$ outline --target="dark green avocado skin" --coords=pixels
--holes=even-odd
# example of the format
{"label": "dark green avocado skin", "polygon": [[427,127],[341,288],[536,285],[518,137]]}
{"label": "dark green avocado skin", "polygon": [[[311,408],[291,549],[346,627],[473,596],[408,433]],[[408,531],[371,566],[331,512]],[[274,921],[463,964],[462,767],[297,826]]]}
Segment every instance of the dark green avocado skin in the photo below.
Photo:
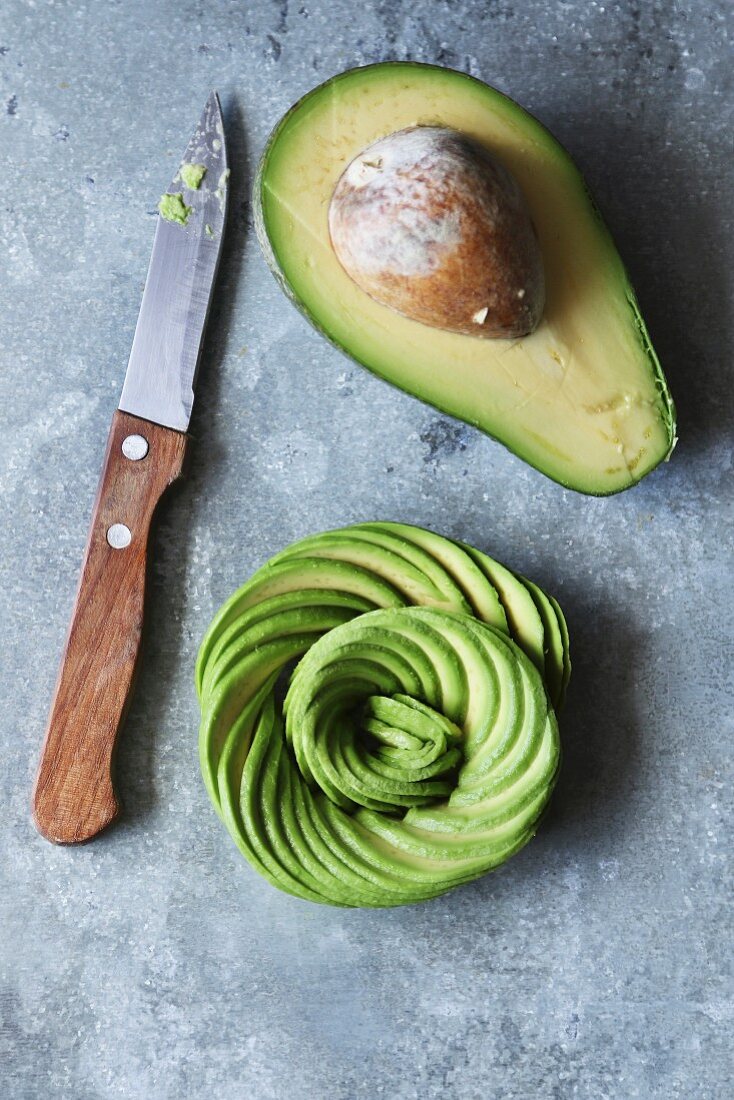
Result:
{"label": "dark green avocado skin", "polygon": [[[360,358],[311,311],[296,293],[283,271],[268,234],[263,205],[263,184],[271,151],[292,117],[313,97],[349,78],[355,73],[399,68],[426,71],[446,72],[444,67],[415,62],[379,62],[340,73],[308,92],[285,113],[270,134],[259,161],[253,184],[253,206],[255,230],[269,269],[287,298],[322,336],[342,352],[388,383],[422,400],[428,400],[416,389],[407,387],[376,368],[372,363]],[[450,403],[433,398],[427,402],[443,413],[474,427],[565,488],[592,496],[611,496],[632,487],[669,458],[678,441],[676,408],[666,378],[652,343],[627,272],[623,267],[626,299],[659,394],[661,418],[665,426],[668,444],[652,463],[637,473],[631,471],[628,483],[610,489],[585,485],[582,489],[570,480],[541,465],[519,444],[514,444],[492,433],[466,408],[459,410]],[[526,118],[546,134],[571,165],[602,232],[616,251],[611,235],[591,191],[568,152],[536,117],[495,88],[491,90],[503,100],[508,110],[517,114],[518,118]],[[448,70],[461,76],[462,80],[487,88],[483,81],[456,70]]]}

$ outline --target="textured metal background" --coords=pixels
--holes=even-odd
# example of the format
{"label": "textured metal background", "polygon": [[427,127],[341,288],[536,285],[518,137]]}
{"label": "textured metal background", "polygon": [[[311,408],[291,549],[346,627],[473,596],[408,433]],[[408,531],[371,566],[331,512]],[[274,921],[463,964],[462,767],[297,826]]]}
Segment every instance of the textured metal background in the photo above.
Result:
{"label": "textured metal background", "polygon": [[[0,1091],[14,1100],[215,1097],[299,1100],[516,1100],[725,1098],[732,1017],[725,854],[731,810],[732,668],[732,84],[730,4],[474,0],[434,3],[262,2],[4,2],[0,9],[0,271],[1,737],[0,850]],[[509,92],[547,124],[577,158],[620,244],[679,405],[681,442],[670,464],[621,497],[594,501],[565,492],[477,433],[392,390],[329,348],[285,301],[265,267],[251,230],[247,188],[268,130],[294,98],[343,67],[388,58],[413,58],[461,67]],[[568,613],[576,668],[562,728],[567,759],[552,811],[538,838],[502,871],[432,904],[390,912],[344,912],[313,907],[281,895],[247,869],[208,804],[198,772],[193,661],[200,636],[219,602],[271,553],[301,534],[374,516],[424,523],[482,546],[554,591]],[[81,850],[55,850],[32,831],[28,798],[73,594],[110,417],[118,400],[150,252],[155,206],[211,86],[222,93],[233,170],[229,234],[194,408],[191,475],[164,509],[152,582],[146,658],[118,760],[126,818],[106,836]]]}

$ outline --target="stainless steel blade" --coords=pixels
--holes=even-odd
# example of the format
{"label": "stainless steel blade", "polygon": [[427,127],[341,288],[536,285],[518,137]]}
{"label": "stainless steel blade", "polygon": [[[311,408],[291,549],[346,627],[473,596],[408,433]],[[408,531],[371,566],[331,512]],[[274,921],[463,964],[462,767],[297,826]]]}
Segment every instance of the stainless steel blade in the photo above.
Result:
{"label": "stainless steel blade", "polygon": [[119,406],[120,410],[184,432],[188,427],[193,403],[193,392],[204,332],[221,250],[228,195],[228,169],[221,109],[216,92],[211,92],[196,130],[186,149],[182,163],[203,164],[207,170],[198,190],[185,189],[178,172],[169,189],[169,193],[180,192],[192,212],[185,226],[158,217],[150,264]]}

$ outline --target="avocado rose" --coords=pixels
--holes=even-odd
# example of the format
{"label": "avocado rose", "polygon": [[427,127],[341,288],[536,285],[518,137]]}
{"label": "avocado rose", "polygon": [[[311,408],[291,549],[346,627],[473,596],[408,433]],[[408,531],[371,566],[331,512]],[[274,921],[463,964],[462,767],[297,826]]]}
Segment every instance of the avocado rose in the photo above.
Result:
{"label": "avocado rose", "polygon": [[566,624],[558,604],[534,585],[476,549],[416,527],[392,523],[369,523],[305,538],[275,556],[223,605],[205,636],[196,668],[202,715],[200,750],[202,771],[212,801],[242,853],[258,872],[283,891],[316,902],[340,906],[387,907],[427,900],[498,867],[534,835],[557,778],[561,750],[555,713],[562,701],[570,670]]}

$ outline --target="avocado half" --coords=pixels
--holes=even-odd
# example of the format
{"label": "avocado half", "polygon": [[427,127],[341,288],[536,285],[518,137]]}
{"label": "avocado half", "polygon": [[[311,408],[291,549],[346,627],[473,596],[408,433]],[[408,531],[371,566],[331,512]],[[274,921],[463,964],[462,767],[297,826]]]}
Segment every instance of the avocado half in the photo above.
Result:
{"label": "avocado half", "polygon": [[[268,263],[289,298],[328,339],[367,368],[402,389],[489,434],[546,475],[569,488],[593,495],[613,494],[631,486],[670,455],[676,439],[674,404],[619,254],[574,162],[552,135],[524,109],[497,90],[463,73],[424,64],[388,62],[350,70],[329,80],[302,98],[278,123],[263,152],[254,187],[255,226]],[[447,127],[465,133],[488,148],[513,174],[525,195],[542,248],[547,297],[544,315],[535,333],[515,340],[488,340],[428,327],[376,302],[350,279],[337,260],[330,241],[327,218],[331,196],[344,169],[364,148],[393,131],[423,125]]]}

